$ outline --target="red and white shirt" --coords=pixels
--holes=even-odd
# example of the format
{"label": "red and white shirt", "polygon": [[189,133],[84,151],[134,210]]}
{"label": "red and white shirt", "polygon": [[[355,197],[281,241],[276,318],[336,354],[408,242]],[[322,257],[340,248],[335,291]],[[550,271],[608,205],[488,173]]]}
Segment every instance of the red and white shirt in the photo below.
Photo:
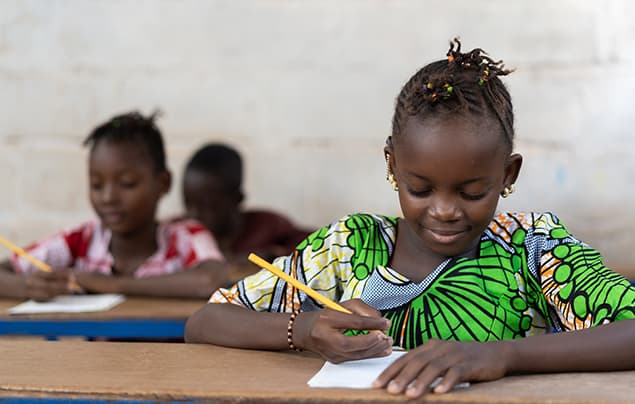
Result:
{"label": "red and white shirt", "polygon": [[[111,275],[114,259],[110,251],[111,232],[96,221],[91,221],[74,228],[66,230],[31,245],[25,249],[32,256],[54,268],[72,268],[78,272],[96,272]],[[210,259],[220,260],[224,259],[211,233],[201,224],[192,220],[172,220],[158,223],[157,232],[158,250],[143,263],[134,273],[136,278],[174,273],[194,266],[200,262]],[[37,270],[37,268],[24,259],[14,254],[11,259],[15,272],[24,273]]]}

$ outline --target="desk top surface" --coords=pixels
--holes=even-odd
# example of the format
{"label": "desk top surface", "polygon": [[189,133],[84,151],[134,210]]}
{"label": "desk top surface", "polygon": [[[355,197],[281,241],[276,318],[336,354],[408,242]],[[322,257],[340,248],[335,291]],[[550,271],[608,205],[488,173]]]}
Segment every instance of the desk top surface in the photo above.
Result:
{"label": "desk top surface", "polygon": [[126,297],[125,301],[109,310],[101,312],[81,313],[36,314],[30,315],[9,315],[7,311],[10,308],[22,302],[22,300],[0,298],[0,321],[4,319],[92,319],[102,320],[117,319],[169,319],[182,320],[186,319],[205,304],[207,300],[193,299],[153,298],[131,297]]}
{"label": "desk top surface", "polygon": [[[76,397],[99,399],[117,398],[122,399],[177,400],[190,399],[222,401],[329,402],[357,402],[361,401],[382,402],[408,401],[402,397],[389,395],[382,390],[360,389],[317,389],[308,387],[306,383],[324,363],[318,357],[305,353],[254,351],[231,349],[208,345],[153,343],[124,343],[65,341],[56,342],[36,341],[0,341],[0,396],[9,397],[31,396]],[[632,402],[635,398],[635,371],[625,372],[552,374],[508,377],[494,382],[473,384],[470,388],[456,391],[445,395],[427,395],[426,402],[511,402],[516,403],[543,402],[571,403],[576,402]]]}

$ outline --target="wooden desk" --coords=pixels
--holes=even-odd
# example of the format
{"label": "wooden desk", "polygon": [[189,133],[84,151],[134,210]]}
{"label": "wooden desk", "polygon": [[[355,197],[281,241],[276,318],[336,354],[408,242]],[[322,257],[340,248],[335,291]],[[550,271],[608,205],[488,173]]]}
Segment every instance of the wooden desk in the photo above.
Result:
{"label": "wooden desk", "polygon": [[124,302],[105,312],[28,315],[9,315],[7,309],[21,302],[18,300],[0,299],[0,335],[35,335],[48,337],[71,336],[118,338],[182,338],[184,334],[184,326],[188,317],[205,304],[206,300],[128,297]]}
{"label": "wooden desk", "polygon": [[[312,402],[338,403],[361,402],[385,403],[394,402],[412,402],[400,396],[392,396],[382,390],[322,389],[309,388],[305,383],[323,364],[321,359],[306,353],[251,351],[204,345],[151,343],[124,343],[69,341],[52,342],[40,341],[0,341],[0,397],[61,398],[75,398],[95,400],[138,400],[161,401],[189,400],[221,402]],[[557,374],[509,377],[494,382],[475,384],[469,388],[442,395],[427,395],[425,402],[494,403],[512,402],[517,404],[543,402],[571,403],[630,402],[635,401],[635,371],[625,372]]]}

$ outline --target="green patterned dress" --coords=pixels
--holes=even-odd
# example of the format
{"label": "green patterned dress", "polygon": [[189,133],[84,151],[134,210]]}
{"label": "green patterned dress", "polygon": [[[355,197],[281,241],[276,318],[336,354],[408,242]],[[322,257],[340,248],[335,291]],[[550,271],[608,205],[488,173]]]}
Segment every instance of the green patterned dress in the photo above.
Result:
{"label": "green patterned dress", "polygon": [[[582,329],[618,320],[635,318],[635,289],[626,278],[604,267],[601,254],[574,238],[552,213],[501,213],[496,216],[482,236],[476,258],[448,258],[420,283],[414,283],[387,266],[394,249],[397,230],[397,218],[370,214],[349,215],[315,232],[299,245],[290,256],[277,258],[273,264],[336,302],[358,297],[391,320],[390,336],[403,348],[412,349],[432,338],[467,341],[486,341],[516,338],[549,332]],[[229,290],[213,294],[209,302],[229,302],[259,311],[286,312],[321,308],[320,304],[267,271],[263,270],[237,283]]]}

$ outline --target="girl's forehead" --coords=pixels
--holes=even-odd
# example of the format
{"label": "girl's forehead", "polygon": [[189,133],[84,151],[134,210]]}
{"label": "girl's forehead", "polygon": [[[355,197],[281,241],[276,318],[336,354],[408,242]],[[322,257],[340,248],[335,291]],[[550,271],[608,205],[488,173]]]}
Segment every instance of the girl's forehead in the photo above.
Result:
{"label": "girl's forehead", "polygon": [[401,167],[413,172],[422,174],[435,172],[424,176],[443,176],[451,172],[459,176],[469,176],[476,172],[480,172],[486,168],[502,168],[508,153],[502,140],[500,132],[493,130],[491,125],[483,125],[463,120],[445,120],[434,122],[418,122],[413,119],[406,127],[400,139],[394,146],[394,151],[397,163]]}
{"label": "girl's forehead", "polygon": [[148,152],[143,145],[132,142],[116,142],[102,141],[95,144],[91,150],[89,156],[89,163],[91,167],[98,166],[107,166],[120,167],[125,166],[138,168],[143,167],[153,168],[153,161]]}
{"label": "girl's forehead", "polygon": [[440,119],[427,119],[423,121],[416,119],[409,119],[403,131],[399,138],[395,148],[401,150],[410,150],[424,148],[429,150],[434,148],[437,153],[444,154],[460,146],[461,150],[467,152],[471,149],[481,152],[490,151],[494,153],[506,147],[501,129],[495,120],[487,119],[472,119],[459,116],[457,117],[447,117]]}

